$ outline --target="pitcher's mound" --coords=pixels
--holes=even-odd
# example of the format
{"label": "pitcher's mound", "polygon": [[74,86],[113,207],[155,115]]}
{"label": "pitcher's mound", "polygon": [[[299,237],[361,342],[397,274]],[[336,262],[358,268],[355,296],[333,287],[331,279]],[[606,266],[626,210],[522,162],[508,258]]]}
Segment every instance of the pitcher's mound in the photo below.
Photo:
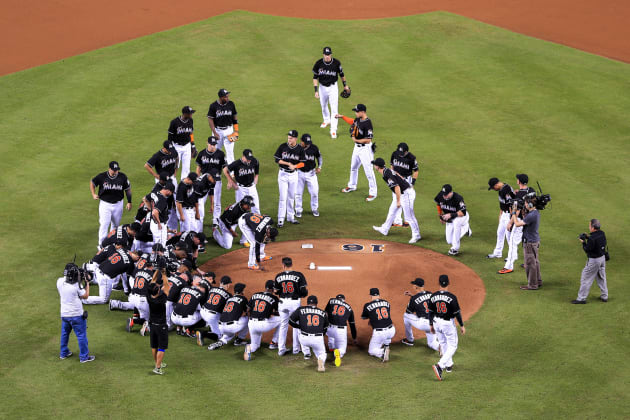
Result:
{"label": "pitcher's mound", "polygon": [[[324,308],[328,299],[342,293],[354,310],[359,342],[367,344],[371,335],[371,329],[365,320],[360,319],[363,305],[370,300],[369,289],[378,286],[382,297],[391,303],[391,315],[396,328],[395,342],[404,337],[403,315],[409,299],[403,292],[412,290],[410,283],[416,276],[425,279],[425,288],[430,291],[438,290],[438,275],[447,274],[452,282],[448,289],[458,297],[464,321],[480,309],[485,297],[485,288],[483,282],[473,270],[453,258],[416,246],[386,241],[374,241],[362,239],[309,239],[305,240],[272,243],[266,246],[266,254],[274,259],[261,264],[266,271],[252,271],[247,268],[248,248],[242,248],[212,259],[202,266],[202,270],[215,272],[219,278],[224,275],[229,275],[233,281],[248,284],[244,294],[249,297],[256,292],[264,290],[265,280],[273,279],[282,268],[281,258],[289,255],[293,260],[293,269],[302,272],[307,280],[309,293],[318,296],[320,308]],[[316,269],[309,269],[310,262],[315,263]],[[415,331],[417,338],[424,335]]]}

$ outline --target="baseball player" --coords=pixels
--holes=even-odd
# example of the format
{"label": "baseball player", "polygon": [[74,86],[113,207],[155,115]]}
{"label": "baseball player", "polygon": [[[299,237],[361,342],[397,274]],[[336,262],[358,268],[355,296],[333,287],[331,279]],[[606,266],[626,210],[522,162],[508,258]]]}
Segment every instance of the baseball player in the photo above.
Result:
{"label": "baseball player", "polygon": [[[217,148],[218,140],[213,135],[208,138],[208,144],[207,148],[201,151],[196,158],[197,170],[197,175],[208,174],[215,183],[212,193],[213,201],[213,224],[216,224],[222,210],[221,206],[222,186],[221,176],[222,172],[228,177],[228,186],[231,186],[227,172],[227,163],[225,159],[225,153]],[[200,209],[203,210],[207,197],[205,195],[200,202]]]}
{"label": "baseball player", "polygon": [[[241,159],[231,162],[228,166],[225,172],[227,178],[230,185],[234,187],[236,201],[241,201],[244,197],[248,195],[252,197],[254,201],[252,208],[252,212],[260,213],[260,207],[259,198],[257,190],[258,177],[259,173],[259,161],[253,156],[253,152],[249,149],[244,149]],[[229,174],[233,172],[233,177]]]}
{"label": "baseball player", "polygon": [[248,343],[245,340],[248,333],[248,303],[247,298],[242,294],[247,285],[237,282],[234,286],[234,296],[228,298],[220,317],[219,322],[219,328],[221,332],[221,336],[218,341],[209,346],[207,350],[215,350],[229,343],[235,336],[234,346],[246,345]]}
{"label": "baseball player", "polygon": [[234,161],[234,144],[239,138],[239,126],[237,118],[237,111],[234,103],[229,98],[230,93],[225,89],[220,89],[218,92],[219,99],[211,104],[207,115],[210,128],[213,134],[218,140],[218,148],[224,148],[228,165]]}
{"label": "baseball player", "polygon": [[310,359],[311,351],[316,355],[318,363],[318,372],[325,372],[325,362],[327,357],[326,348],[324,342],[324,334],[326,333],[329,323],[326,312],[317,307],[318,301],[316,296],[312,295],[307,298],[307,305],[298,308],[289,316],[289,322],[296,332],[298,328],[300,332],[300,342],[305,359]]}
{"label": "baseball player", "polygon": [[[162,186],[166,185],[166,179],[168,179],[175,189],[178,184],[175,177],[175,173],[177,168],[178,160],[177,152],[170,140],[165,140],[161,149],[157,152],[145,163],[144,167],[155,179],[156,184],[152,192],[159,191]],[[177,214],[174,197],[168,199],[168,228],[172,230],[177,230],[178,224]]]}
{"label": "baseball player", "polygon": [[298,173],[298,182],[295,197],[295,214],[299,219],[302,215],[303,196],[305,185],[307,186],[311,199],[311,208],[313,216],[319,217],[318,206],[318,202],[319,188],[317,176],[321,171],[323,160],[318,147],[312,143],[311,134],[303,134],[301,138],[301,146],[304,150],[305,162],[303,167],[299,168]]}
{"label": "baseball player", "polygon": [[454,256],[459,254],[460,243],[460,239],[465,235],[471,236],[472,234],[469,223],[469,216],[462,196],[454,192],[450,184],[445,184],[434,199],[437,206],[438,214],[441,223],[445,225],[446,242],[451,246],[447,254]]}
{"label": "baseball player", "polygon": [[[246,196],[238,202],[234,203],[225,210],[218,220],[218,224],[217,227],[213,227],[213,236],[219,246],[225,249],[231,249],[234,237],[237,237],[236,226],[238,223],[241,216],[250,211],[253,206],[253,198],[250,196]],[[240,242],[242,243],[246,241],[243,234]]]}
{"label": "baseball player", "polygon": [[366,116],[366,106],[363,104],[357,104],[353,109],[357,118],[353,119],[337,113],[336,118],[341,118],[351,125],[350,130],[351,137],[354,143],[354,147],[351,160],[350,177],[347,187],[342,189],[341,192],[348,193],[357,190],[358,174],[359,167],[363,166],[365,174],[368,180],[369,188],[369,194],[365,201],[373,201],[377,196],[377,187],[376,180],[371,163],[374,158],[374,147],[372,143],[373,135],[373,128],[371,120]]}
{"label": "baseball player", "polygon": [[126,319],[126,331],[131,333],[133,325],[138,324],[142,326],[140,334],[144,336],[147,330],[148,324],[144,324],[149,318],[149,309],[146,297],[147,297],[149,284],[153,281],[156,270],[154,269],[150,259],[143,258],[141,257],[136,264],[134,271],[129,278],[131,290],[129,295],[128,302],[113,299],[109,301],[109,306],[110,310],[118,309],[121,310],[132,310],[137,309],[139,315]]}
{"label": "baseball player", "polygon": [[137,212],[135,219],[140,226],[140,228],[136,233],[131,250],[146,253],[151,253],[153,244],[153,237],[150,228],[152,216],[151,211],[143,200],[143,201]]}
{"label": "baseball player", "polygon": [[172,324],[181,327],[186,331],[186,335],[191,336],[189,329],[189,327],[193,327],[201,320],[200,309],[200,304],[203,303],[207,290],[203,284],[196,282],[195,284],[182,288],[177,302],[174,304],[171,319]]}
{"label": "baseball player", "polygon": [[344,86],[345,97],[349,97],[351,91],[347,83],[340,61],[332,56],[332,51],[330,47],[324,47],[323,52],[323,58],[316,61],[313,67],[313,82],[315,94],[315,98],[319,99],[322,111],[323,121],[320,127],[325,128],[330,124],[330,134],[333,139],[337,138],[337,123],[336,119],[331,117],[338,113],[338,90],[337,83],[339,76]]}
{"label": "baseball player", "polygon": [[197,179],[197,175],[196,172],[190,172],[187,176],[183,177],[177,188],[176,197],[176,203],[180,224],[180,232],[195,230],[196,227],[200,218],[198,206],[198,196],[195,192],[194,187],[194,183]]}
{"label": "baseball player", "polygon": [[171,121],[168,130],[168,139],[172,142],[173,146],[177,152],[178,158],[178,165],[181,169],[180,178],[182,180],[187,176],[190,171],[190,167],[191,155],[193,159],[197,154],[194,142],[194,133],[193,120],[192,116],[196,111],[189,106],[182,107],[182,114]]}
{"label": "baseball player", "polygon": [[429,320],[431,331],[437,335],[442,353],[439,362],[433,366],[434,373],[441,382],[443,378],[443,371],[452,372],[453,362],[452,358],[457,349],[458,343],[458,339],[457,330],[453,318],[457,318],[462,334],[466,332],[463,322],[459,305],[456,296],[448,291],[449,279],[447,275],[440,275],[439,279],[440,289],[436,292],[432,294],[429,300]]}
{"label": "baseball player", "polygon": [[220,281],[219,287],[211,287],[208,292],[208,297],[201,309],[200,314],[202,318],[206,323],[209,329],[208,333],[202,333],[201,331],[197,331],[197,340],[199,345],[203,347],[203,338],[218,339],[221,333],[219,327],[219,319],[226,303],[228,299],[232,297],[232,293],[229,291],[231,287],[232,281],[229,276],[223,276]]}
{"label": "baseball player", "polygon": [[[182,264],[174,275],[168,277],[168,281],[170,285],[170,291],[167,297],[166,308],[167,323],[170,331],[175,328],[172,322],[172,315],[174,307],[179,298],[181,290],[189,285],[191,279],[186,266]],[[178,328],[178,334],[180,332]]]}
{"label": "baseball player", "polygon": [[114,285],[122,274],[131,274],[134,268],[134,262],[139,259],[138,253],[126,251],[123,247],[122,240],[114,246],[110,245],[95,255],[87,266],[93,269],[96,282],[99,286],[99,296],[90,296],[82,302],[86,304],[104,304],[108,303]]}
{"label": "baseball player", "polygon": [[126,249],[131,249],[136,235],[136,233],[140,231],[141,227],[140,223],[135,222],[131,224],[126,224],[119,226],[115,229],[109,232],[107,236],[101,244],[101,248],[105,248],[109,245],[113,245],[117,241],[121,241]]}
{"label": "baseball player", "polygon": [[[117,228],[121,221],[123,209],[123,190],[127,197],[127,211],[131,210],[132,204],[131,185],[126,175],[120,171],[120,167],[117,161],[110,161],[108,170],[97,175],[90,180],[90,190],[94,200],[100,200],[99,205],[99,228],[98,249],[110,230]],[[95,191],[98,186],[98,193]]]}
{"label": "baseball player", "polygon": [[380,292],[378,288],[370,288],[371,302],[365,303],[361,317],[363,319],[368,319],[373,331],[369,346],[368,353],[372,356],[379,358],[383,362],[389,361],[391,340],[395,334],[395,328],[391,319],[390,306],[389,302],[380,298]]}
{"label": "baseball player", "polygon": [[498,219],[497,238],[496,246],[492,253],[487,255],[487,258],[503,258],[502,254],[505,241],[510,242],[511,232],[507,230],[507,226],[510,220],[510,204],[515,197],[514,191],[510,185],[502,182],[497,178],[491,178],[488,182],[489,190],[493,190],[498,191],[498,198],[500,210]]}
{"label": "baseball player", "polygon": [[216,187],[214,179],[209,173],[205,173],[197,177],[197,178],[193,185],[194,191],[196,196],[199,218],[194,225],[192,230],[202,232],[205,213],[205,203],[208,196],[212,196]]}
{"label": "baseball player", "polygon": [[[300,298],[305,297],[308,293],[306,279],[302,273],[291,269],[293,264],[291,257],[285,257],[282,259],[283,271],[277,274],[275,278],[275,289],[280,299],[279,307],[280,319],[280,323],[278,335],[278,355],[282,356],[288,352],[286,345],[286,340],[289,323],[289,317],[300,305]],[[293,339],[293,354],[299,353],[300,347],[299,335],[297,330],[293,329],[292,337]]]}
{"label": "baseball player", "polygon": [[408,346],[413,346],[414,342],[413,327],[426,333],[428,347],[439,352],[439,344],[436,335],[431,332],[429,320],[429,300],[432,294],[424,289],[424,279],[420,278],[416,278],[411,283],[414,289],[413,293],[405,290],[405,296],[409,296],[410,300],[407,306],[404,316],[405,338],[402,339],[402,343]]}
{"label": "baseball player", "polygon": [[344,294],[338,294],[335,298],[331,298],[325,308],[330,324],[326,334],[328,337],[328,348],[333,350],[335,358],[334,362],[335,366],[339,367],[342,359],[346,352],[348,339],[347,332],[347,326],[349,323],[351,335],[353,340],[353,344],[357,345],[357,334],[354,313],[350,305],[346,302]]}
{"label": "baseball player", "polygon": [[262,336],[264,333],[275,329],[272,342],[277,342],[279,330],[277,328],[280,322],[279,313],[279,301],[278,297],[274,295],[275,284],[275,280],[267,280],[265,284],[265,291],[253,294],[249,302],[249,319],[248,326],[251,344],[245,345],[244,360],[248,361],[251,360],[251,354],[260,348]]}
{"label": "baseball player", "polygon": [[155,243],[159,243],[164,247],[166,244],[168,229],[166,225],[169,216],[168,199],[174,192],[174,185],[168,182],[159,192],[150,194],[144,198],[145,205],[151,209],[151,220],[150,229]]}
{"label": "baseball player", "polygon": [[421,239],[419,227],[414,211],[413,206],[415,199],[415,191],[407,181],[390,169],[385,168],[385,162],[382,158],[378,158],[372,161],[373,166],[382,176],[384,180],[392,191],[392,200],[386,220],[381,226],[373,226],[373,229],[386,236],[393,223],[396,215],[396,211],[402,207],[405,218],[410,224],[412,232],[412,236],[408,243],[415,243]]}
{"label": "baseball player", "polygon": [[[504,268],[498,271],[498,274],[507,274],[513,272],[514,263],[518,260],[518,249],[522,242],[523,228],[522,226],[515,226],[510,219],[506,228],[510,233],[508,244],[508,255],[505,261]],[[527,174],[517,174],[516,176],[519,189],[514,192],[514,200],[522,204],[525,200],[536,196],[536,191],[532,188],[527,186],[529,178]],[[522,222],[522,218],[519,213],[517,220]],[[508,208],[509,209],[512,203],[509,203]]]}
{"label": "baseball player", "polygon": [[[418,178],[419,170],[417,159],[413,154],[409,152],[409,146],[403,142],[398,145],[396,150],[392,154],[390,160],[390,168],[397,174],[410,184],[413,188]],[[398,227],[410,227],[408,221],[403,221],[402,214],[402,208],[397,208],[394,219],[393,226]]]}
{"label": "baseball player", "polygon": [[288,135],[287,142],[280,145],[274,155],[275,161],[279,166],[278,178],[279,192],[278,217],[278,228],[283,227],[285,216],[288,222],[294,224],[299,224],[295,217],[295,209],[294,211],[295,198],[298,182],[298,169],[305,167],[305,155],[302,146],[297,145],[298,132],[295,130],[289,130]]}
{"label": "baseball player", "polygon": [[265,255],[265,245],[270,242],[274,241],[278,234],[278,230],[272,227],[274,223],[273,219],[269,216],[257,214],[249,211],[239,218],[238,225],[246,241],[250,243],[248,262],[248,268],[252,270],[262,270],[260,263],[264,261],[269,261],[273,257]]}

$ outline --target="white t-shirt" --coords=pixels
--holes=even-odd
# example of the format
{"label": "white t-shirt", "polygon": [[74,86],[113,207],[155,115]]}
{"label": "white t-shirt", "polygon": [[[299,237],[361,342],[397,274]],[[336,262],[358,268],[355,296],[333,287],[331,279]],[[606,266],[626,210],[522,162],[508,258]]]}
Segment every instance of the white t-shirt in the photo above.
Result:
{"label": "white t-shirt", "polygon": [[61,317],[74,317],[83,315],[83,309],[82,302],[80,297],[86,292],[82,288],[81,290],[78,283],[72,284],[66,282],[64,277],[62,277],[57,280],[57,287],[60,297]]}

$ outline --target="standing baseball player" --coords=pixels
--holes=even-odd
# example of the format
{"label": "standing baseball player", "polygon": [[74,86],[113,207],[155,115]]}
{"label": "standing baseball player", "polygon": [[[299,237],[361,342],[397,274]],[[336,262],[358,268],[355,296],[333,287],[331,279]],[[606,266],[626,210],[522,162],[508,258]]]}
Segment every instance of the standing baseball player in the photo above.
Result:
{"label": "standing baseball player", "polygon": [[[110,161],[108,170],[95,176],[90,182],[90,190],[94,200],[100,200],[99,207],[99,225],[98,249],[110,230],[117,228],[121,221],[123,209],[123,190],[127,197],[127,211],[131,210],[132,204],[131,185],[126,175],[120,171],[120,167],[117,161]],[[95,191],[98,186],[98,193]]]}
{"label": "standing baseball player", "polygon": [[407,181],[390,169],[385,168],[385,162],[382,158],[378,158],[372,161],[373,166],[382,176],[384,180],[392,191],[392,200],[386,220],[381,226],[373,226],[373,229],[384,235],[387,235],[392,225],[398,209],[402,208],[405,218],[410,224],[412,232],[412,236],[408,243],[415,243],[421,239],[419,227],[414,211],[413,206],[415,199],[415,191]]}
{"label": "standing baseball player", "polygon": [[279,306],[279,301],[278,297],[274,295],[275,284],[275,280],[267,280],[265,284],[265,291],[253,294],[249,302],[249,319],[248,326],[251,344],[246,345],[244,353],[244,360],[248,361],[251,360],[251,354],[260,348],[262,336],[264,333],[275,329],[272,341],[277,343],[279,330],[277,328],[280,322],[279,314],[278,310]]}
{"label": "standing baseball player", "polygon": [[231,278],[228,276],[223,276],[220,281],[219,287],[213,287],[209,289],[207,301],[203,305],[200,312],[201,317],[206,323],[209,329],[208,333],[203,333],[200,331],[196,331],[198,344],[202,346],[204,337],[212,338],[216,340],[221,334],[219,327],[219,319],[226,303],[228,299],[232,297],[230,290],[232,282]]}
{"label": "standing baseball player", "polygon": [[432,293],[424,289],[424,279],[420,278],[416,278],[411,283],[414,289],[414,292],[405,291],[405,296],[409,296],[410,300],[407,306],[404,316],[405,338],[402,339],[402,343],[408,346],[413,346],[414,342],[413,327],[426,333],[428,347],[439,352],[439,343],[435,334],[431,333],[431,328],[429,320],[429,303]]}
{"label": "standing baseball player", "polygon": [[[523,227],[514,225],[513,221],[509,219],[506,229],[510,232],[508,244],[508,255],[503,269],[499,270],[497,274],[507,274],[513,272],[514,263],[518,260],[518,249],[522,242],[523,232]],[[517,174],[516,177],[519,188],[518,190],[514,192],[514,202],[518,203],[517,207],[522,208],[525,200],[536,196],[536,191],[532,188],[527,186],[529,178],[527,174]],[[523,219],[520,211],[517,218],[520,223]],[[508,210],[512,203],[510,202],[508,206]]]}
{"label": "standing baseball player", "polygon": [[452,358],[457,349],[458,343],[458,339],[457,330],[453,319],[456,318],[460,326],[463,335],[466,331],[463,322],[459,305],[456,296],[448,291],[449,279],[447,275],[440,275],[439,279],[440,289],[436,292],[432,294],[429,300],[429,320],[431,332],[436,334],[439,341],[442,354],[438,363],[433,366],[434,373],[441,382],[443,378],[443,371],[452,372],[453,362]]}
{"label": "standing baseball player", "polygon": [[180,232],[194,231],[200,218],[198,206],[198,196],[195,192],[194,183],[197,179],[197,175],[196,172],[190,172],[187,176],[183,177],[177,188],[176,199],[176,203],[180,224]]}
{"label": "standing baseball player", "polygon": [[305,155],[302,146],[297,145],[298,132],[295,130],[289,130],[288,135],[287,142],[280,145],[274,155],[275,161],[279,166],[278,178],[279,192],[278,217],[277,225],[280,229],[284,225],[285,215],[288,222],[294,224],[299,224],[295,217],[295,199],[298,182],[298,169],[305,167]]}
{"label": "standing baseball player", "polygon": [[[228,186],[230,186],[229,178],[227,174],[227,163],[225,159],[225,153],[217,148],[218,140],[213,135],[208,138],[208,144],[207,148],[201,151],[196,158],[197,169],[196,170],[198,175],[207,174],[212,178],[215,183],[212,193],[213,203],[213,224],[216,224],[222,210],[221,204],[222,184],[221,174],[224,173],[228,179]],[[206,195],[203,199],[199,201],[200,209],[202,214],[208,196]]]}
{"label": "standing baseball player", "polygon": [[182,107],[182,114],[171,121],[168,130],[168,138],[172,143],[178,155],[178,165],[181,171],[180,178],[182,180],[187,176],[190,171],[191,156],[193,158],[197,156],[197,151],[194,142],[194,131],[192,114],[197,112],[189,106]]}
{"label": "standing baseball player", "polygon": [[365,174],[368,180],[369,188],[369,194],[365,201],[373,201],[377,196],[377,187],[376,180],[371,162],[374,158],[374,151],[375,147],[372,143],[373,135],[373,128],[371,120],[367,117],[365,104],[357,104],[353,109],[357,118],[353,119],[337,113],[336,118],[341,118],[351,125],[350,130],[350,135],[354,145],[351,161],[350,176],[347,187],[342,189],[341,192],[348,193],[357,190],[358,174],[359,167],[363,166]]}
{"label": "standing baseball player", "polygon": [[[229,164],[225,173],[228,180],[228,189],[230,185],[234,187],[236,201],[240,201],[246,196],[250,196],[255,200],[251,210],[256,213],[260,213],[260,207],[259,198],[257,190],[258,177],[259,173],[259,161],[253,156],[253,152],[249,149],[244,149],[242,156],[239,160],[234,161]],[[232,173],[233,177],[229,174]]]}
{"label": "standing baseball player", "polygon": [[325,308],[330,324],[326,334],[328,337],[328,348],[333,350],[335,366],[339,367],[342,359],[346,352],[348,339],[347,330],[347,325],[349,324],[354,346],[357,344],[357,334],[355,322],[354,312],[349,304],[345,300],[344,294],[338,294],[335,298],[331,298]]}
{"label": "standing baseball player", "polygon": [[337,122],[335,116],[338,112],[338,88],[337,83],[339,76],[344,86],[344,97],[349,97],[351,91],[347,83],[340,61],[332,56],[332,51],[330,47],[324,47],[323,52],[323,58],[316,61],[313,67],[313,82],[315,93],[315,98],[319,99],[322,111],[323,121],[320,127],[325,128],[330,124],[330,134],[333,139],[337,138]]}
{"label": "standing baseball player", "polygon": [[237,117],[237,111],[234,103],[229,98],[230,93],[225,89],[220,89],[218,92],[219,99],[211,104],[207,115],[210,128],[213,134],[218,140],[218,148],[224,148],[228,165],[234,160],[234,144],[239,138],[239,127]]}
{"label": "standing baseball player", "polygon": [[214,179],[209,173],[205,173],[197,177],[197,178],[193,185],[197,201],[199,220],[196,220],[193,230],[199,232],[203,232],[203,225],[205,213],[205,203],[208,196],[213,196],[213,192],[216,186]]}
{"label": "standing baseball player", "polygon": [[215,350],[229,343],[235,336],[234,346],[247,345],[246,339],[248,332],[248,299],[242,294],[247,285],[240,283],[235,283],[234,288],[235,295],[227,299],[219,320],[219,328],[221,332],[221,336],[218,341],[209,346],[207,350]]}
{"label": "standing baseball player", "polygon": [[502,182],[497,178],[491,178],[488,182],[489,190],[493,190],[498,191],[498,198],[500,210],[498,219],[497,238],[496,246],[492,253],[487,255],[487,258],[503,258],[502,254],[505,241],[510,242],[511,232],[506,229],[510,220],[510,205],[515,196],[513,189],[510,185]]}
{"label": "standing baseball player", "polygon": [[451,246],[447,254],[454,256],[459,254],[460,242],[461,238],[465,235],[471,236],[472,234],[469,223],[469,214],[467,210],[462,196],[454,192],[450,184],[445,184],[436,196],[434,200],[437,206],[438,214],[441,223],[445,225],[445,234],[447,243]]}
{"label": "standing baseball player", "polygon": [[389,302],[380,298],[380,292],[378,288],[370,288],[371,302],[365,303],[361,317],[363,319],[368,319],[369,323],[373,330],[372,336],[369,345],[368,353],[372,356],[379,358],[383,362],[389,361],[391,340],[395,334],[395,328],[391,319],[390,305]]}
{"label": "standing baseball player", "polygon": [[166,223],[169,217],[168,198],[174,193],[174,185],[168,182],[158,193],[152,193],[144,198],[145,205],[151,209],[151,222],[150,229],[153,237],[154,243],[159,243],[163,246],[166,246],[168,230]]}
{"label": "standing baseball player", "polygon": [[[419,171],[418,163],[416,158],[413,154],[409,152],[409,146],[403,142],[398,145],[396,150],[392,154],[390,160],[390,168],[413,187],[414,187],[418,177]],[[409,227],[409,223],[406,219],[403,222],[402,213],[402,208],[398,207],[396,211],[393,226],[398,227]]]}
{"label": "standing baseball player", "polygon": [[[245,196],[241,201],[234,203],[225,210],[218,220],[218,225],[213,228],[213,236],[219,246],[225,249],[231,249],[233,243],[233,239],[237,237],[236,226],[241,216],[250,211],[253,205],[253,198],[250,196]],[[242,234],[241,243],[243,244],[246,240]]]}
{"label": "standing baseball player", "polygon": [[301,138],[301,146],[304,150],[305,162],[304,166],[298,170],[298,182],[295,197],[295,214],[299,219],[302,215],[303,207],[302,208],[304,189],[307,185],[311,200],[311,208],[313,216],[319,217],[318,206],[319,187],[317,176],[321,171],[323,159],[317,146],[313,144],[310,134],[303,134]]}
{"label": "standing baseball player", "polygon": [[273,219],[269,216],[257,214],[252,212],[248,212],[241,216],[238,222],[239,227],[246,241],[250,244],[248,262],[248,268],[252,270],[262,270],[260,263],[264,261],[269,261],[273,257],[265,255],[265,245],[270,242],[273,242],[278,234],[278,229],[272,227],[274,223]]}
{"label": "standing baseball player", "polygon": [[[293,263],[291,257],[285,257],[282,259],[283,271],[277,274],[275,278],[275,288],[280,299],[279,307],[280,319],[280,323],[278,337],[278,353],[281,357],[288,352],[286,341],[289,323],[289,317],[300,305],[300,298],[305,297],[308,293],[306,279],[302,273],[291,269]],[[300,349],[300,344],[298,331],[294,328],[292,336],[293,340],[293,354],[299,353]]]}
{"label": "standing baseball player", "polygon": [[[175,177],[178,161],[178,156],[173,144],[170,140],[165,140],[162,147],[159,151],[152,155],[150,159],[145,163],[144,167],[155,179],[156,184],[153,188],[152,192],[154,193],[162,189],[162,187],[168,183],[168,179],[175,189],[178,184]],[[178,226],[178,218],[174,196],[168,198],[168,228],[172,230],[177,230]]]}
{"label": "standing baseball player", "polygon": [[327,357],[326,348],[324,342],[324,334],[326,333],[329,323],[326,312],[319,308],[317,308],[318,300],[316,296],[312,295],[307,298],[307,305],[297,308],[290,316],[288,321],[295,331],[300,330],[300,343],[305,359],[310,359],[311,351],[316,355],[318,363],[318,372],[325,372],[325,362]]}

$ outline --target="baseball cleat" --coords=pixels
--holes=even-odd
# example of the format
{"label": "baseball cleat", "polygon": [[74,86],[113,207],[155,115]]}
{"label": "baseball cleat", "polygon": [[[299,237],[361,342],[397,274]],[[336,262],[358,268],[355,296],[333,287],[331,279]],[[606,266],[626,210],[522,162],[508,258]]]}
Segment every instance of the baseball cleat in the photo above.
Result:
{"label": "baseball cleat", "polygon": [[66,359],[72,356],[73,354],[72,352],[68,352],[65,356],[60,356],[59,358],[62,360]]}
{"label": "baseball cleat", "polygon": [[284,224],[284,221],[278,221],[277,226],[278,228],[282,228]]}
{"label": "baseball cleat", "polygon": [[249,248],[251,246],[249,242],[245,242],[244,244],[243,242],[243,246],[247,248]]}
{"label": "baseball cleat", "polygon": [[280,349],[278,352],[278,356],[282,357],[283,356],[289,352],[289,350],[287,349]]}
{"label": "baseball cleat", "polygon": [[132,318],[128,318],[126,322],[126,331],[130,333],[133,326],[134,325],[133,320]]}
{"label": "baseball cleat", "polygon": [[210,351],[218,349],[224,345],[225,344],[221,341],[218,341],[208,346],[208,350],[210,350]]}
{"label": "baseball cleat", "polygon": [[312,215],[315,217],[319,217],[320,215],[318,211],[316,210],[312,212]]}
{"label": "baseball cleat", "polygon": [[323,359],[318,358],[318,372],[325,372],[325,364]]}
{"label": "baseball cleat", "polygon": [[241,346],[249,344],[247,342],[247,341],[237,337],[234,341],[233,344],[235,346]]}
{"label": "baseball cleat", "polygon": [[377,226],[373,226],[373,229],[378,232],[385,236],[387,236],[388,233],[384,231],[381,227]]}
{"label": "baseball cleat", "polygon": [[195,334],[198,346],[203,346],[204,344],[204,340],[201,331],[196,331],[196,333]]}
{"label": "baseball cleat", "polygon": [[450,372],[448,373],[452,372],[453,368],[453,365],[449,366],[448,366],[445,368],[446,372]]}
{"label": "baseball cleat", "polygon": [[320,124],[320,128],[324,128],[328,127],[329,123],[325,122],[323,122]]}
{"label": "baseball cleat", "polygon": [[163,375],[163,372],[161,368],[155,367],[152,372],[159,375]]}
{"label": "baseball cleat", "polygon": [[401,340],[402,344],[404,344],[408,346],[414,346],[414,342],[407,339],[408,338],[404,338]]}
{"label": "baseball cleat", "polygon": [[336,139],[337,137],[337,136],[336,132],[331,132],[331,137],[332,139]]}
{"label": "baseball cleat", "polygon": [[250,361],[251,359],[251,345],[249,344],[248,343],[245,347],[244,353],[243,357],[245,361]]}
{"label": "baseball cleat", "polygon": [[299,224],[301,223],[297,220],[292,220],[290,221],[289,222],[289,223],[294,224]]}
{"label": "baseball cleat", "polygon": [[198,250],[199,253],[205,253],[206,251],[205,247],[201,246],[203,247],[199,247]]}
{"label": "baseball cleat", "polygon": [[455,256],[459,254],[459,251],[457,250],[451,249],[448,251],[448,255]]}
{"label": "baseball cleat", "polygon": [[393,222],[392,227],[402,227],[403,225],[399,223],[394,223]]}
{"label": "baseball cleat", "polygon": [[421,241],[421,236],[413,236],[408,243],[412,244],[418,242],[420,239]]}
{"label": "baseball cleat", "polygon": [[149,325],[148,321],[144,321],[144,322],[141,328],[140,333],[141,336],[145,336],[146,333],[149,327]]}
{"label": "baseball cleat", "polygon": [[507,269],[505,268],[500,270],[496,273],[501,274],[505,274],[513,272],[513,269]]}
{"label": "baseball cleat", "polygon": [[310,360],[311,356],[311,355],[309,352],[308,354],[304,354],[304,360]]}
{"label": "baseball cleat", "polygon": [[587,303],[586,300],[579,300],[577,299],[570,302],[573,304],[585,304]]}
{"label": "baseball cleat", "polygon": [[471,237],[472,235],[472,231],[469,227],[467,234],[467,236]]}
{"label": "baseball cleat", "polygon": [[264,262],[272,260],[274,258],[271,256],[266,256],[264,257],[263,257],[261,261]]}
{"label": "baseball cleat", "polygon": [[[608,302],[608,298],[604,298],[600,296],[599,298],[598,298],[601,302],[606,303]],[[542,284],[539,284],[539,288],[542,287]]]}
{"label": "baseball cleat", "polygon": [[80,361],[80,363],[85,363],[90,362],[95,360],[95,356],[91,355],[89,356],[85,359]]}
{"label": "baseball cleat", "polygon": [[433,369],[435,374],[439,381],[442,381],[442,370],[438,364],[434,364],[436,365],[433,365]]}
{"label": "baseball cleat", "polygon": [[355,189],[357,188],[352,188],[346,187],[342,189],[341,188],[341,192],[345,193],[349,193],[357,190]]}
{"label": "baseball cleat", "polygon": [[384,362],[388,362],[390,357],[390,346],[388,345],[384,345],[384,351],[382,361]]}
{"label": "baseball cleat", "polygon": [[248,265],[248,269],[256,271],[260,271],[260,266],[257,264],[253,264],[255,265]]}
{"label": "baseball cleat", "polygon": [[403,222],[402,227],[406,228],[410,227],[410,224],[407,222]]}
{"label": "baseball cleat", "polygon": [[272,349],[277,349],[278,347],[277,343],[272,341],[271,343],[270,341],[268,348],[274,350]]}
{"label": "baseball cleat", "polygon": [[365,200],[366,200],[366,202],[374,201],[376,198],[376,196],[370,195],[368,195]]}
{"label": "baseball cleat", "polygon": [[338,367],[341,365],[341,358],[340,353],[338,349],[335,349],[334,352],[334,358],[335,356],[334,363],[337,368]]}
{"label": "baseball cleat", "polygon": [[295,215],[297,218],[301,218],[302,217],[302,213],[300,212],[296,212]]}
{"label": "baseball cleat", "polygon": [[503,256],[501,255],[489,254],[485,257],[488,259],[500,258]]}

